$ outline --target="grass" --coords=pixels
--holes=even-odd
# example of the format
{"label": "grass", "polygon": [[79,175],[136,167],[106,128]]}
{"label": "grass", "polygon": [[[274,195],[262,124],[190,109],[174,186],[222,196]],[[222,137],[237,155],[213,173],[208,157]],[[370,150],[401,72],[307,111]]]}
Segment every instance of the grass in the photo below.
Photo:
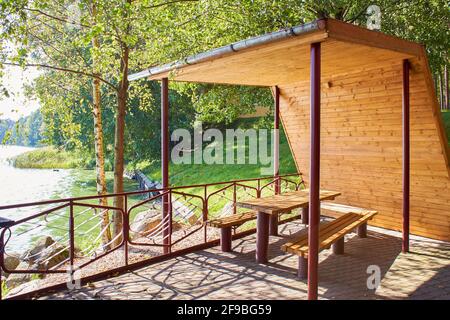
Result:
{"label": "grass", "polygon": [[6,281],[1,281],[1,289],[2,295],[3,297],[7,295],[9,291],[9,290],[6,285]]}
{"label": "grass", "polygon": [[[261,168],[265,166],[259,164],[215,164],[211,165],[203,164],[176,164],[170,163],[169,167],[170,177],[170,184],[173,186],[178,186],[209,183],[242,179],[247,179],[261,177]],[[288,142],[283,130],[280,130],[280,174],[296,173],[297,171],[290,149]],[[144,161],[133,165],[132,168],[141,169],[151,180],[161,181],[161,169],[159,161],[150,162]]]}
{"label": "grass", "polygon": [[52,147],[43,147],[30,151],[26,152],[15,157],[11,159],[13,166],[17,168],[49,169],[64,169],[79,168],[80,166],[81,159],[77,157],[73,153],[62,150]]}
{"label": "grass", "polygon": [[[216,164],[212,165],[202,164],[177,164],[169,163],[170,184],[173,186],[181,186],[221,182],[225,182],[233,180],[257,178],[262,176],[261,167],[267,167],[260,164]],[[285,174],[296,173],[297,171],[290,149],[288,142],[283,130],[280,130],[280,174]],[[228,188],[223,197],[219,194],[209,201],[208,208],[209,218],[217,216],[229,202],[232,197],[232,188]],[[136,164],[131,168],[141,169],[151,180],[161,181],[161,171],[160,162],[147,162],[143,161]],[[203,196],[205,190],[202,186],[197,188],[192,188],[184,189],[183,192]],[[249,191],[239,187],[236,194],[238,200],[248,198],[247,192]],[[208,195],[216,190],[227,185],[220,185],[208,187]],[[245,224],[242,228],[247,229],[255,227],[255,222],[252,221]],[[267,196],[274,193],[269,189],[265,189],[262,196]],[[251,185],[256,188],[257,182],[247,182],[246,185]],[[263,179],[262,185],[271,181],[271,179]],[[290,180],[298,180],[294,178]]]}

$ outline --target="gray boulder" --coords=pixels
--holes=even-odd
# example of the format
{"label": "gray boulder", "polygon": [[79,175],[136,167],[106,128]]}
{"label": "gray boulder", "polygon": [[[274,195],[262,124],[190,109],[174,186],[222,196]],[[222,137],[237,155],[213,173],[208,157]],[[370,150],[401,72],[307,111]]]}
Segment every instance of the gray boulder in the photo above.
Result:
{"label": "gray boulder", "polygon": [[56,242],[49,236],[45,236],[38,239],[31,247],[21,258],[22,260],[27,262],[35,268],[39,270],[47,270],[57,265],[65,260],[69,257],[69,252],[68,248],[64,247],[60,244]]}
{"label": "gray boulder", "polygon": [[4,262],[4,264],[7,270],[15,270],[20,263],[20,261],[19,257],[14,254],[7,254],[9,255],[5,255]]}
{"label": "gray boulder", "polygon": [[[137,214],[133,221],[130,225],[130,235],[131,239],[135,239],[141,237],[146,237],[154,232],[159,233],[162,231],[161,220],[162,222],[161,215],[161,210],[147,210]],[[183,227],[179,224],[173,221],[172,226],[172,231],[177,231]]]}
{"label": "gray boulder", "polygon": [[24,260],[33,262],[37,259],[39,255],[43,250],[51,245],[55,242],[52,237],[48,236],[43,236],[38,239],[31,247],[28,251],[27,251],[21,256],[21,260]]}
{"label": "gray boulder", "polygon": [[37,256],[37,259],[34,260],[34,264],[37,265],[38,270],[47,270],[61,263],[65,260],[69,258],[69,249],[57,243],[55,243],[41,251]]}
{"label": "gray boulder", "polygon": [[[11,289],[20,285],[27,282],[31,281],[32,277],[32,274],[12,273],[7,278],[5,282],[8,289]],[[21,270],[26,270],[30,269],[30,266],[28,262],[22,261],[17,267],[16,269]]]}
{"label": "gray boulder", "polygon": [[153,210],[147,210],[137,214],[133,221],[130,225],[130,235],[132,239],[139,237],[147,236],[149,234],[161,223],[161,211]]}

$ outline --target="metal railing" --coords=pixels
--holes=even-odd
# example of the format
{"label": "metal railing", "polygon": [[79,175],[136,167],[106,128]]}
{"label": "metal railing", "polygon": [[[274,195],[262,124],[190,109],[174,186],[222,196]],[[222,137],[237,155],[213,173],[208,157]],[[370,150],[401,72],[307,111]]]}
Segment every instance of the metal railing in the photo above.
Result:
{"label": "metal railing", "polygon": [[[46,287],[46,282],[51,286],[57,282],[65,283],[69,275],[72,280],[76,271],[81,279],[112,273],[131,266],[148,264],[157,257],[169,258],[178,252],[183,252],[217,244],[219,237],[219,231],[206,225],[209,219],[234,214],[245,209],[236,207],[236,202],[247,199],[270,195],[279,191],[298,190],[305,185],[300,174],[291,174],[272,177],[267,177],[203,184],[111,194],[51,200],[28,203],[0,206],[0,217],[9,212],[12,217],[15,210],[31,209],[32,213],[16,221],[1,219],[0,230],[0,274],[27,274],[34,278],[41,278],[41,287]],[[254,232],[254,220],[240,226],[233,231],[235,235]],[[110,200],[119,197],[123,200],[124,208],[100,204],[102,199]],[[105,243],[105,235],[118,218],[122,227]],[[9,256],[20,256],[20,265],[9,271],[6,261]],[[42,242],[30,247],[30,243],[43,238]],[[166,214],[160,214],[164,208],[168,208]],[[168,202],[165,207],[163,203],[164,198]],[[0,300],[2,297],[2,288],[0,288]]]}

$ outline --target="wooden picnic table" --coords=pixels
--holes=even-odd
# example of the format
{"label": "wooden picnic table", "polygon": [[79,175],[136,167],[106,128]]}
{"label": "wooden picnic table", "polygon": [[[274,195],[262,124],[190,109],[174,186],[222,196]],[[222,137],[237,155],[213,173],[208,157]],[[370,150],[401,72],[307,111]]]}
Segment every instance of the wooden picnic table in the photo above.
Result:
{"label": "wooden picnic table", "polygon": [[[245,208],[257,211],[257,234],[256,257],[256,261],[259,263],[267,263],[267,257],[269,237],[269,221],[271,216],[289,212],[294,209],[299,208],[308,208],[309,204],[309,188],[297,191],[289,192],[277,195],[237,202],[236,205],[239,207]],[[342,193],[334,191],[320,190],[320,194],[319,197],[320,201],[327,200],[333,200]]]}

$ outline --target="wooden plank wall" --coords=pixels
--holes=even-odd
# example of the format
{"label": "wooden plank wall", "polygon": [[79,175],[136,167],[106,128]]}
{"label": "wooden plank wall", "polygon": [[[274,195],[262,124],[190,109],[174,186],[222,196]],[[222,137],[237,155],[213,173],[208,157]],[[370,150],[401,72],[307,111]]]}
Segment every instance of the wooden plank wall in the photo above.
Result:
{"label": "wooden plank wall", "polygon": [[[401,61],[378,66],[372,70],[357,71],[322,79],[321,174],[321,188],[343,192],[341,197],[337,197],[336,202],[378,210],[379,213],[371,224],[395,230],[401,230],[402,202],[402,120]],[[450,241],[450,178],[431,105],[433,97],[426,84],[424,72],[416,60],[411,74],[411,233],[436,239]],[[299,171],[305,174],[305,180],[309,182],[309,81],[303,81],[296,84],[281,86],[280,112],[283,124]]]}

